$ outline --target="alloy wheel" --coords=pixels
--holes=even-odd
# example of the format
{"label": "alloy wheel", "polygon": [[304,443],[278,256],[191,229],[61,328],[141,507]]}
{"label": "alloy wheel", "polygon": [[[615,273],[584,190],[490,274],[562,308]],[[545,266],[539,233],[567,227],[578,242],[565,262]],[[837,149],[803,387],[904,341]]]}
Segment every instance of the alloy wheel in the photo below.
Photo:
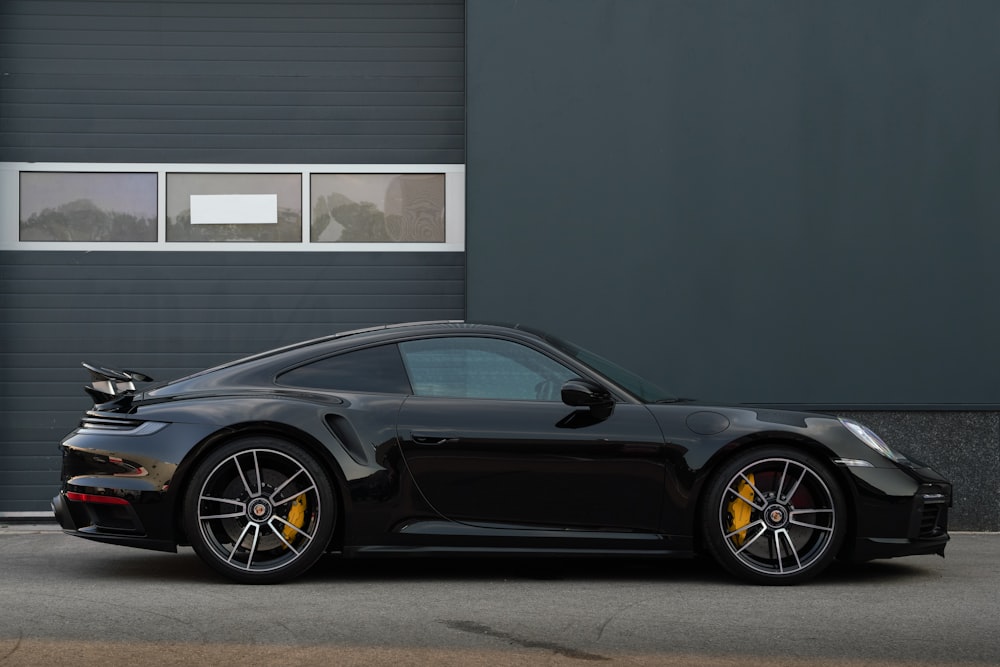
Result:
{"label": "alloy wheel", "polygon": [[834,556],[843,537],[842,512],[843,503],[838,488],[821,465],[805,455],[766,455],[762,452],[742,457],[721,473],[713,492],[714,518],[708,517],[713,526],[705,526],[716,535],[709,543],[721,564],[734,573],[759,583],[793,583],[810,577],[822,570]]}
{"label": "alloy wheel", "polygon": [[318,467],[311,457],[296,448],[250,447],[235,446],[209,462],[195,481],[198,494],[189,496],[192,512],[187,515],[196,528],[198,539],[193,541],[196,551],[216,569],[235,579],[248,582],[279,580],[305,569],[322,553],[331,531],[334,508],[331,494],[326,488]]}

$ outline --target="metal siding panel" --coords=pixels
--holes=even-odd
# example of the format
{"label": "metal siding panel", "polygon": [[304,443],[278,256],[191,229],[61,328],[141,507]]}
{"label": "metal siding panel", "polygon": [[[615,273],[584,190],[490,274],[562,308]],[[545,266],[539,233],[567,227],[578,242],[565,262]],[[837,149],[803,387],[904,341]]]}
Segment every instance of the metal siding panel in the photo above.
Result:
{"label": "metal siding panel", "polygon": [[[898,3],[841,2],[740,4],[738,21],[728,0],[695,2],[507,3],[468,1],[469,115],[468,196],[469,317],[529,322],[610,355],[681,394],[737,402],[883,407],[1000,405],[1000,310],[994,289],[1000,284],[1000,122],[1000,39],[1000,2],[984,0],[945,4],[926,0]],[[574,276],[587,266],[574,291],[552,276]]]}
{"label": "metal siding panel", "polygon": [[59,461],[56,443],[75,426],[91,402],[81,389],[88,377],[79,364],[85,360],[143,370],[158,379],[169,379],[266,349],[343,330],[411,319],[464,319],[464,253],[398,253],[38,252],[0,252],[0,472],[0,511],[46,511],[57,486]]}
{"label": "metal siding panel", "polygon": [[52,2],[33,0],[0,4],[0,150],[7,161],[73,162],[414,163],[464,163],[464,4],[461,0],[405,3],[333,2]]}

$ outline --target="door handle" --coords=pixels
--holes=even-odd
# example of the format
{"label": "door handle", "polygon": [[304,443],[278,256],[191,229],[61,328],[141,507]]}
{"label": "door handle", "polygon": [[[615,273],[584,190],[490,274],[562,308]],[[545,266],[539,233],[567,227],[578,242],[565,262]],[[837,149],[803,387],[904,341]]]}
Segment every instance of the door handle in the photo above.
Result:
{"label": "door handle", "polygon": [[419,432],[412,432],[411,437],[412,441],[418,444],[433,445],[453,443],[458,442],[458,438],[444,435]]}

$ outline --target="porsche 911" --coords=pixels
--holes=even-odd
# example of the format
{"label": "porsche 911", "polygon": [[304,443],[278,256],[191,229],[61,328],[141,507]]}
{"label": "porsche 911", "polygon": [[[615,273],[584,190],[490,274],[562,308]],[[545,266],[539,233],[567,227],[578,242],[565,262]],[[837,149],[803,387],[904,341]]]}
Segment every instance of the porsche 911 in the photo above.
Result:
{"label": "porsche 911", "polygon": [[64,532],[95,541],[171,552],[189,545],[210,568],[238,583],[276,583],[301,575],[328,552],[347,558],[398,556],[591,556],[682,558],[705,554],[739,579],[758,584],[795,584],[817,576],[836,558],[853,561],[945,552],[952,487],[938,472],[896,450],[859,422],[824,414],[702,402],[677,397],[601,356],[559,338],[524,327],[447,321],[389,325],[342,333],[269,351],[162,384],[142,373],[88,364],[93,407],[62,443],[61,488],[52,505]]}

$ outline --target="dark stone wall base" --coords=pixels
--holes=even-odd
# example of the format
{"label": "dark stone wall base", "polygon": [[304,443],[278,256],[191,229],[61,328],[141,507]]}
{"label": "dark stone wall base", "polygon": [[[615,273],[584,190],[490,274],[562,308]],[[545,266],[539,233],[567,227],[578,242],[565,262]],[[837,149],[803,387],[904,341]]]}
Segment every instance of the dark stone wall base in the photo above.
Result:
{"label": "dark stone wall base", "polygon": [[926,463],[948,477],[954,485],[954,505],[950,512],[950,529],[955,530],[980,531],[1000,531],[1000,412],[982,411],[849,411],[833,413],[857,420],[872,428],[890,446],[915,459]]}

